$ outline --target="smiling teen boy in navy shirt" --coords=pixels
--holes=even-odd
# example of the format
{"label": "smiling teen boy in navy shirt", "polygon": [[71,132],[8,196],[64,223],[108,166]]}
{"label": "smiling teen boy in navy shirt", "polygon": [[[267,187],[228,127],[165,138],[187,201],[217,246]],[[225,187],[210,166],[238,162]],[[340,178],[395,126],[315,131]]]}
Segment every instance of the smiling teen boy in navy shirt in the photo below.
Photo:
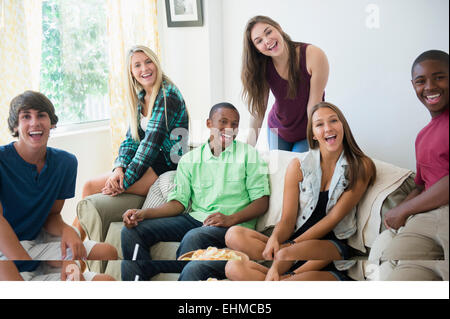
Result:
{"label": "smiling teen boy in navy shirt", "polygon": [[[83,243],[74,228],[64,223],[60,214],[66,199],[74,196],[77,171],[77,160],[75,156],[67,152],[47,146],[50,130],[55,127],[58,120],[52,102],[39,92],[27,91],[11,100],[8,122],[9,129],[18,140],[0,147],[0,261],[0,280],[11,280],[34,279],[28,275],[39,270],[42,265],[39,261],[47,260],[54,266],[63,266],[72,263],[66,259],[74,260],[95,259],[100,260],[117,259],[117,252],[111,245],[89,241]],[[82,274],[81,279],[110,280],[109,276],[89,273],[85,279]],[[64,280],[67,274],[63,271],[60,278]],[[38,275],[45,275],[40,270]]]}

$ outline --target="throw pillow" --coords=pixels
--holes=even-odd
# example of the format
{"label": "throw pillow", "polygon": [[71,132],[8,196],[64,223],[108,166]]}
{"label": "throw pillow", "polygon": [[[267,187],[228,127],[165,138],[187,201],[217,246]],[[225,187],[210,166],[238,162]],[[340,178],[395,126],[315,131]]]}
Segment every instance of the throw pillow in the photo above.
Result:
{"label": "throw pillow", "polygon": [[[168,195],[173,189],[175,185],[174,181],[176,173],[176,169],[172,171],[168,171],[159,176],[155,182],[150,188],[145,201],[141,208],[143,209],[148,208],[152,208],[157,207],[167,202]],[[185,213],[191,212],[191,201],[185,211]]]}
{"label": "throw pillow", "polygon": [[173,171],[169,171],[162,174],[158,178],[155,182],[150,188],[145,201],[142,206],[143,209],[148,208],[152,208],[157,207],[167,202],[167,198],[169,193],[174,187],[174,179],[176,172],[174,169]]}

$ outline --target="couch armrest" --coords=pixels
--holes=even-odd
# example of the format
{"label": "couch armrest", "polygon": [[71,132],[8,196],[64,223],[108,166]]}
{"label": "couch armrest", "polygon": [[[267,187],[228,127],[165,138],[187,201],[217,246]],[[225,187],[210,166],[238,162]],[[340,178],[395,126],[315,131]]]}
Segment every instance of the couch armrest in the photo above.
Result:
{"label": "couch armrest", "polygon": [[101,194],[96,194],[87,197],[79,202],[77,205],[77,216],[82,227],[86,233],[89,239],[101,242],[105,240],[111,222],[122,221],[122,214],[128,209],[137,208],[141,208],[143,203],[144,203],[145,197],[131,194],[123,194],[113,197]]}

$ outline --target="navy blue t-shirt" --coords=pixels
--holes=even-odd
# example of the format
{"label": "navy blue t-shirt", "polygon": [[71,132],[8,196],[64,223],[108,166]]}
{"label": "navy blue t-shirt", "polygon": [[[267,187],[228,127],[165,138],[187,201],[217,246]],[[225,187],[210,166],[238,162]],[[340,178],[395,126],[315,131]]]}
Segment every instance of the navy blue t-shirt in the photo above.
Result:
{"label": "navy blue t-shirt", "polygon": [[52,207],[56,200],[63,200],[74,197],[77,172],[77,160],[75,156],[65,151],[49,147],[47,147],[46,160],[44,167],[39,174],[35,165],[25,162],[19,155],[15,149],[14,142],[0,147],[0,201],[3,208],[3,215],[13,229],[20,241],[25,240],[33,240],[37,237],[46,221]]}

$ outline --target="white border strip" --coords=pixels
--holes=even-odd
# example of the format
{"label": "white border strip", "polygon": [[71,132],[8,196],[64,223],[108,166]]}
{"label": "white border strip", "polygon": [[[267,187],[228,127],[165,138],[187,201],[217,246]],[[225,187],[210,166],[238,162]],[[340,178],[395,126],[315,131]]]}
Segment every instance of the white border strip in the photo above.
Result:
{"label": "white border strip", "polygon": [[37,298],[50,299],[170,299],[298,299],[432,299],[449,299],[449,282],[319,282],[236,282],[220,281],[198,282],[184,282],[168,281],[166,282],[0,282],[0,299],[33,299]]}

